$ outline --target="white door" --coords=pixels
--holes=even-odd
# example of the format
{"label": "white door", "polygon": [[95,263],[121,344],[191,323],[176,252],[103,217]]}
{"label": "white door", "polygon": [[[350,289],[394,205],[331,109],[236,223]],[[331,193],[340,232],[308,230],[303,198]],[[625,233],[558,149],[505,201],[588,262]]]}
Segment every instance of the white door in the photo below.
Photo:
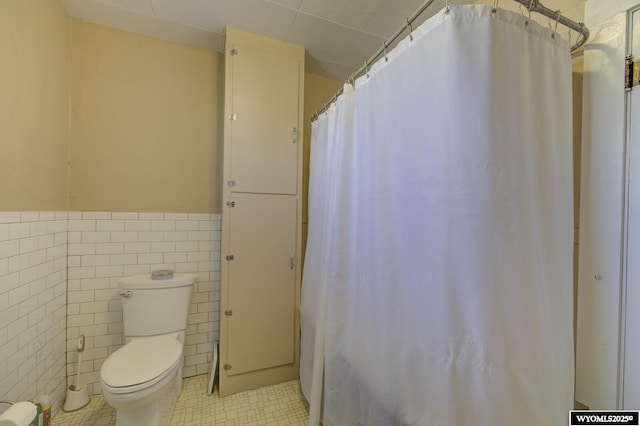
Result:
{"label": "white door", "polygon": [[[592,409],[616,409],[638,405],[629,399],[634,392],[637,399],[638,389],[632,390],[633,383],[638,386],[638,367],[634,366],[640,352],[630,334],[625,340],[624,325],[628,322],[627,332],[638,328],[638,314],[631,305],[638,306],[637,285],[638,273],[632,270],[637,267],[637,244],[627,237],[626,214],[638,216],[637,201],[629,200],[627,191],[639,182],[627,180],[630,165],[640,163],[629,155],[627,118],[633,113],[638,114],[638,107],[628,108],[629,96],[638,99],[639,86],[629,95],[624,92],[624,69],[625,55],[628,51],[629,11],[638,8],[640,0],[590,0],[585,3],[585,23],[592,34],[584,50],[584,65],[582,127],[582,156],[578,301],[577,307],[576,400]],[[639,125],[635,118],[629,121],[635,126]]]}
{"label": "white door", "polygon": [[[636,86],[628,95],[628,116],[629,136],[627,146],[627,197],[628,201],[627,222],[626,273],[626,291],[623,388],[623,409],[640,409],[640,403],[640,86]],[[640,10],[636,10],[631,15],[631,45],[629,50],[635,61],[640,60]]]}

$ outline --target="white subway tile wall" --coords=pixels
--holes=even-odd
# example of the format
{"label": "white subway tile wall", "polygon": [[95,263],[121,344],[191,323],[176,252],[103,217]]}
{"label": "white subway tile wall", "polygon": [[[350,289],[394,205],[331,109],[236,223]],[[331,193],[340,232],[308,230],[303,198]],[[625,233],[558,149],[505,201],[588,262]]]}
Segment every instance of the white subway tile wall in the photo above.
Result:
{"label": "white subway tile wall", "polygon": [[172,269],[178,272],[194,272],[199,277],[192,296],[185,348],[184,377],[208,373],[214,343],[218,338],[220,239],[220,214],[83,212],[0,212],[0,399],[23,400],[46,394],[53,396],[53,410],[57,412],[64,400],[67,385],[74,382],[77,369],[77,337],[83,333],[86,339],[81,368],[82,379],[91,394],[100,394],[99,369],[106,358],[123,344],[122,312],[116,285],[120,277],[151,272],[155,269]]}
{"label": "white subway tile wall", "polygon": [[185,345],[184,377],[208,373],[214,342],[218,340],[219,320],[220,214],[82,212],[68,212],[68,288],[67,311],[67,371],[69,384],[73,383],[77,369],[77,342],[80,335],[85,335],[85,350],[82,355],[81,382],[86,384],[90,394],[100,394],[99,374],[104,359],[123,345],[122,309],[117,287],[120,277],[148,273],[157,269],[171,269],[177,272],[193,272],[198,276],[192,296]]}
{"label": "white subway tile wall", "polygon": [[[66,315],[67,279],[67,212],[0,212],[0,400],[28,400],[45,394],[52,396],[54,412],[63,403],[65,396]],[[0,413],[9,406],[1,405]]]}

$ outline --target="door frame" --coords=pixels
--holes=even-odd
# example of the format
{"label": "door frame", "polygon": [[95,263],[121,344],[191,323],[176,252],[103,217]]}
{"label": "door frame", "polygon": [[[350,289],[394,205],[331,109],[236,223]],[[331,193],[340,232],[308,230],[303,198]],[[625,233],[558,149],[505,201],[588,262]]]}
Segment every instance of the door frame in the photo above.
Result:
{"label": "door frame", "polygon": [[[625,382],[627,354],[627,348],[626,343],[628,338],[626,325],[629,319],[628,314],[628,299],[629,277],[628,273],[629,257],[629,233],[631,216],[630,211],[632,170],[630,153],[633,136],[631,123],[633,111],[632,106],[632,91],[640,91],[640,86],[625,94],[625,162],[624,187],[623,228],[623,244],[621,264],[622,272],[622,282],[620,324],[619,387],[619,399],[618,404],[620,409],[635,409],[639,407],[626,407],[624,403],[625,399]],[[626,11],[626,31],[625,54],[633,54],[633,36],[634,28],[633,17],[634,13],[640,14],[640,2]],[[635,47],[637,53],[633,58],[640,61],[640,46]],[[635,106],[636,115],[640,110],[640,106]],[[635,179],[640,179],[640,174],[636,173]],[[640,26],[640,15],[639,20],[635,25]]]}

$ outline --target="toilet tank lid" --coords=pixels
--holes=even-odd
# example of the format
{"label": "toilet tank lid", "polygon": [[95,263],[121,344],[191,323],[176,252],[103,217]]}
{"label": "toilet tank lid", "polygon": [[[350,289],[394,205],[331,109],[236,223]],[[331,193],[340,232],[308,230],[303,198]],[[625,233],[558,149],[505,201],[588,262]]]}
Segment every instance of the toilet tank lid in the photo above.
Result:
{"label": "toilet tank lid", "polygon": [[172,336],[153,336],[155,337],[142,338],[133,340],[119,349],[106,359],[101,368],[101,378],[108,386],[116,388],[121,387],[128,387],[152,381],[168,370],[182,357],[182,344]]}
{"label": "toilet tank lid", "polygon": [[120,288],[127,289],[149,289],[168,288],[188,286],[193,284],[197,278],[196,274],[186,273],[180,273],[178,274],[174,274],[172,278],[160,280],[153,280],[150,274],[133,276],[122,278],[119,282]]}

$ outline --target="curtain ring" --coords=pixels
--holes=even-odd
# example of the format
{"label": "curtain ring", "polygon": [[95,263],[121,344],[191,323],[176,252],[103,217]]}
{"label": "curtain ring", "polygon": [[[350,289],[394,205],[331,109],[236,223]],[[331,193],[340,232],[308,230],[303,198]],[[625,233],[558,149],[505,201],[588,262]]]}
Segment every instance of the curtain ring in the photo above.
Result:
{"label": "curtain ring", "polygon": [[410,41],[413,41],[412,29],[412,25],[407,16],[406,21],[407,25],[405,26],[407,27],[409,31],[409,35]]}
{"label": "curtain ring", "polygon": [[561,15],[561,11],[559,10],[555,11],[555,12],[557,15],[555,26],[555,27],[551,36],[554,40],[557,33],[558,25]]}
{"label": "curtain ring", "polygon": [[365,60],[365,73],[367,78],[369,78],[369,77],[368,60]]}
{"label": "curtain ring", "polygon": [[535,0],[530,0],[528,8],[528,14],[527,19],[525,22],[525,28],[528,28],[529,22],[531,18],[531,14],[532,8],[534,1]]}
{"label": "curtain ring", "polygon": [[493,5],[491,11],[492,15],[495,17],[497,14],[498,4],[498,0],[494,0]]}
{"label": "curtain ring", "polygon": [[568,36],[568,41],[570,47],[571,45],[572,29],[570,28],[569,27]]}
{"label": "curtain ring", "polygon": [[450,12],[449,0],[445,0],[445,15],[448,15]]}
{"label": "curtain ring", "polygon": [[383,44],[383,50],[384,54],[385,62],[388,62],[387,51],[387,45],[386,40]]}

